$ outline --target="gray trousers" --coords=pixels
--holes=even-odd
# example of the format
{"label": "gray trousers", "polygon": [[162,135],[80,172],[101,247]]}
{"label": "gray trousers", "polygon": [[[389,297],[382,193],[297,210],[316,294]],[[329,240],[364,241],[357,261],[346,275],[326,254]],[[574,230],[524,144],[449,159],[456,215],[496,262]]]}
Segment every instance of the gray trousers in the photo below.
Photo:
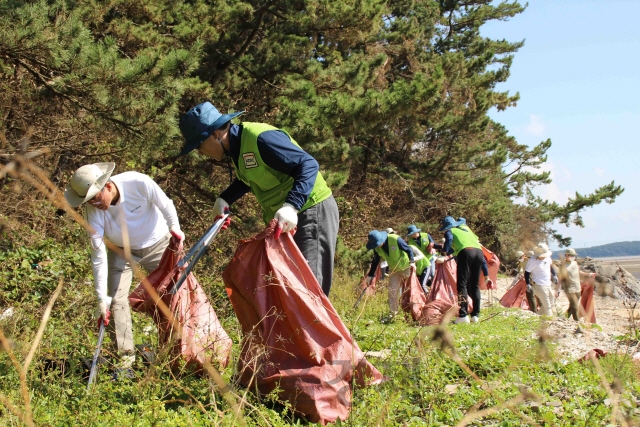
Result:
{"label": "gray trousers", "polygon": [[293,238],[309,265],[324,293],[328,298],[332,282],[336,244],[339,226],[339,215],[337,203],[332,195],[320,203],[305,210],[298,214],[297,230]]}
{"label": "gray trousers", "polygon": [[[120,354],[134,353],[134,345],[130,307],[128,298],[133,278],[133,272],[129,262],[114,252],[107,250],[108,264],[108,295],[112,298],[111,309],[111,320],[107,328],[112,342]],[[168,234],[150,247],[131,251],[131,258],[148,272],[155,270],[158,266],[162,256],[169,243],[171,235]]]}

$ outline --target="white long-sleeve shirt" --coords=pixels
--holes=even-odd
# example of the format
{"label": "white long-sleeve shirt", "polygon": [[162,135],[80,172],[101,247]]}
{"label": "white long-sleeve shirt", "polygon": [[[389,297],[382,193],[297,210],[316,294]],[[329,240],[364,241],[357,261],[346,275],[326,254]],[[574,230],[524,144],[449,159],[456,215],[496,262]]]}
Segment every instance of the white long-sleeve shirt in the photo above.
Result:
{"label": "white long-sleeve shirt", "polygon": [[104,211],[87,204],[85,210],[86,219],[88,223],[96,232],[90,236],[91,250],[91,256],[95,287],[98,298],[110,305],[112,299],[107,296],[107,279],[108,275],[107,254],[104,238],[108,239],[117,246],[124,247],[123,228],[127,230],[130,248],[134,250],[146,248],[153,245],[163,237],[175,226],[179,227],[178,217],[173,203],[162,190],[149,176],[136,172],[124,172],[110,178],[118,190],[119,196],[117,203]]}

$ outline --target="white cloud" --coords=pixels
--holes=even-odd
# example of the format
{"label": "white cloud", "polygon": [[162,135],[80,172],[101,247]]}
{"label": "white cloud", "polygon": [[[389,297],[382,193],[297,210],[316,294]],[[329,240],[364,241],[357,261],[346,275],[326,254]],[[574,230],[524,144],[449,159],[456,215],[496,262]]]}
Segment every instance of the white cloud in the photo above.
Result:
{"label": "white cloud", "polygon": [[525,131],[530,134],[536,136],[543,136],[546,131],[546,126],[543,122],[543,116],[531,114],[529,124],[525,127]]}
{"label": "white cloud", "polygon": [[566,203],[572,194],[568,191],[560,189],[560,188],[556,183],[552,182],[551,184],[544,185],[539,187],[534,191],[537,195],[543,199],[560,204]]}
{"label": "white cloud", "polygon": [[603,177],[606,171],[604,169],[597,167],[596,166],[595,171],[596,175],[599,177]]}
{"label": "white cloud", "polygon": [[632,209],[621,212],[620,212],[615,216],[625,223],[634,223],[634,224],[640,221],[640,209],[635,208],[637,209]]}
{"label": "white cloud", "polygon": [[563,183],[572,179],[572,175],[569,169],[561,164],[557,164],[549,161],[540,166],[540,171],[546,171],[550,172],[551,184],[538,186],[533,193],[546,200],[556,202],[560,204],[566,203],[573,194],[569,191],[565,189],[561,189],[557,182]]}

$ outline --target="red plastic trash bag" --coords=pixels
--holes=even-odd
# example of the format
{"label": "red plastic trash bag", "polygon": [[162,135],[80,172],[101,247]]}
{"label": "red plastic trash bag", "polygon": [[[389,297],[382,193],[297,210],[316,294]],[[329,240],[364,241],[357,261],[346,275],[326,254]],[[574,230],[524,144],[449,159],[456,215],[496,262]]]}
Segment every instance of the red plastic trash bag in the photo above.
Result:
{"label": "red plastic trash bag", "polygon": [[[455,311],[454,317],[457,317],[459,307],[458,303],[457,282],[457,266],[455,258],[451,257],[442,263],[436,263],[436,271],[429,294],[426,298],[427,302],[423,310],[421,324],[428,325],[433,325],[440,324],[443,320],[446,314],[451,310]],[[468,296],[468,311],[471,312],[473,308],[473,303]],[[432,261],[435,262],[436,258]]]}
{"label": "red plastic trash bag", "polygon": [[593,353],[596,359],[602,358],[608,354],[606,351],[598,348],[593,348],[593,349],[589,351],[586,355],[579,359],[579,362],[591,361],[591,353]]}
{"label": "red plastic trash bag", "polygon": [[304,415],[309,421],[324,424],[340,419],[344,420],[349,416],[352,379],[359,386],[381,383],[383,375],[367,361],[363,353],[352,339],[350,333],[321,289],[310,268],[289,233],[282,234],[277,241],[272,235],[277,222],[273,219],[270,226],[253,238],[240,241],[233,259],[222,273],[229,297],[242,327],[244,338],[238,368],[240,382],[251,390],[257,389],[262,394],[270,393],[277,388],[279,399],[290,402],[295,411]]}
{"label": "red plastic trash bag", "polygon": [[510,308],[521,308],[525,310],[529,310],[530,309],[528,301],[526,295],[526,283],[524,279],[520,279],[513,287],[506,292],[500,300],[500,304],[505,307]]}
{"label": "red plastic trash bag", "polygon": [[486,290],[490,289],[492,290],[497,289],[497,276],[500,265],[500,261],[498,257],[492,252],[485,247],[481,245],[484,257],[487,263],[490,281],[486,287],[484,283],[485,277],[483,273],[480,274],[480,280],[479,285],[481,290]]}
{"label": "red plastic trash bag", "polygon": [[414,269],[409,276],[402,281],[402,285],[401,306],[404,312],[410,314],[413,321],[419,322],[423,322],[424,311],[427,301],[426,295],[420,284],[420,283]]}
{"label": "red plastic trash bag", "polygon": [[145,313],[153,318],[158,327],[160,345],[165,345],[173,340],[174,344],[172,350],[173,354],[182,358],[188,366],[194,367],[197,371],[201,371],[206,359],[223,368],[227,366],[231,353],[232,341],[220,323],[218,318],[206,295],[194,276],[190,273],[175,296],[168,293],[182,272],[176,265],[182,255],[183,247],[172,238],[160,261],[158,268],[146,277],[148,281],[174,315],[179,326],[178,330],[174,329],[169,321],[156,305],[142,283],[129,296],[130,307],[135,311]]}
{"label": "red plastic trash bag", "polygon": [[579,317],[583,317],[586,322],[592,323],[596,323],[595,307],[594,298],[593,300],[594,292],[594,287],[593,283],[581,282],[581,294],[579,311],[580,311]]}
{"label": "red plastic trash bag", "polygon": [[375,294],[377,290],[377,283],[382,279],[382,273],[380,263],[378,263],[374,276],[371,282],[368,286],[366,282],[367,276],[363,276],[358,287],[358,293],[359,297],[364,290],[364,295],[371,296]]}

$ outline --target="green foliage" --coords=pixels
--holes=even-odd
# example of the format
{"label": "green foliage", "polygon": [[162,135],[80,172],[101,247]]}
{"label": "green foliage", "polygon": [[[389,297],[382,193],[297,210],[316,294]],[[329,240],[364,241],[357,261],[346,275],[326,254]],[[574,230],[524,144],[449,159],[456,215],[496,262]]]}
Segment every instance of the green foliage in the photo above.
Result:
{"label": "green foliage", "polygon": [[[613,183],[561,206],[531,197],[524,208],[512,199],[528,194],[532,187],[550,182],[548,172],[541,172],[551,140],[530,148],[519,143],[486,114],[493,108],[502,110],[515,105],[520,96],[494,90],[509,77],[511,62],[523,43],[481,37],[480,28],[488,21],[508,19],[526,10],[518,1],[496,3],[488,0],[393,2],[383,1],[280,0],[263,3],[247,0],[211,4],[204,0],[174,3],[166,0],[52,1],[8,1],[0,4],[0,102],[5,114],[0,115],[0,124],[9,154],[19,152],[28,141],[32,148],[46,148],[50,153],[38,160],[58,185],[65,183],[73,170],[89,159],[118,162],[118,172],[133,168],[151,174],[177,202],[181,217],[200,223],[186,225],[198,233],[209,220],[205,213],[227,180],[226,171],[193,155],[175,163],[172,157],[182,143],[176,123],[182,111],[208,98],[223,110],[247,110],[245,120],[268,122],[287,129],[304,148],[316,156],[334,192],[352,207],[362,195],[388,192],[386,200],[368,205],[342,222],[346,247],[360,247],[360,227],[375,228],[393,212],[396,223],[435,223],[446,214],[465,216],[485,244],[503,256],[522,244],[522,235],[548,232],[565,244],[562,236],[548,226],[556,220],[581,226],[580,211],[603,201],[611,202],[623,191]],[[239,203],[234,214],[251,227],[260,222],[254,200]],[[8,217],[20,196],[8,195],[0,209]]]}
{"label": "green foliage", "polygon": [[[354,390],[352,411],[348,423],[355,426],[436,425],[456,425],[469,410],[480,407],[488,408],[519,395],[524,390],[535,395],[542,406],[536,413],[525,403],[487,415],[483,420],[498,425],[523,425],[523,415],[553,426],[598,425],[611,419],[611,407],[603,403],[608,397],[601,385],[599,376],[589,363],[568,362],[555,354],[550,343],[551,359],[542,359],[536,332],[540,325],[537,317],[521,316],[523,312],[498,308],[484,310],[479,324],[452,326],[450,343],[465,364],[492,390],[490,394],[433,341],[434,329],[415,325],[399,316],[390,325],[379,322],[388,311],[385,287],[373,296],[364,298],[356,310],[354,287],[361,278],[348,274],[344,266],[336,272],[331,300],[362,350],[389,351],[387,355],[369,360],[390,379],[382,385]],[[53,284],[42,279],[64,273],[65,287],[56,304],[28,376],[36,425],[63,426],[73,421],[74,425],[136,425],[233,426],[238,425],[228,404],[211,382],[189,372],[171,373],[165,349],[160,349],[158,363],[148,368],[138,359],[134,381],[110,381],[110,364],[102,366],[95,389],[87,393],[82,360],[92,355],[96,338],[95,323],[91,318],[93,306],[92,287],[85,283],[89,262],[84,245],[72,244],[63,245],[45,240],[31,250],[15,250],[3,255],[3,271],[10,270],[9,281],[42,286],[43,297],[37,300],[22,297],[1,302],[15,307],[14,316],[0,321],[4,333],[14,341],[17,358],[23,361],[38,326],[42,306]],[[278,426],[301,425],[302,419],[291,413],[290,405],[273,398],[255,396],[251,391],[235,385],[234,391],[245,398],[244,419],[249,426]],[[215,305],[220,318],[235,344],[232,363],[223,376],[233,384],[235,360],[238,356],[241,331],[227,299],[221,300],[219,279],[212,273],[199,273],[199,277]],[[634,402],[640,394],[635,369],[629,357],[612,355],[600,360],[607,379],[621,391],[622,401]],[[0,391],[19,407],[21,401],[18,375],[4,352],[0,354]],[[134,313],[134,336],[137,343],[155,343],[155,334],[146,336],[143,328],[152,323],[151,319]],[[6,410],[0,413],[0,424],[14,425],[17,419]],[[54,262],[37,270],[28,265],[49,258]],[[104,356],[111,358],[108,336],[104,346]],[[561,412],[544,403],[560,401]],[[623,406],[623,412],[633,411],[633,407]],[[68,263],[74,268],[63,270]]]}

